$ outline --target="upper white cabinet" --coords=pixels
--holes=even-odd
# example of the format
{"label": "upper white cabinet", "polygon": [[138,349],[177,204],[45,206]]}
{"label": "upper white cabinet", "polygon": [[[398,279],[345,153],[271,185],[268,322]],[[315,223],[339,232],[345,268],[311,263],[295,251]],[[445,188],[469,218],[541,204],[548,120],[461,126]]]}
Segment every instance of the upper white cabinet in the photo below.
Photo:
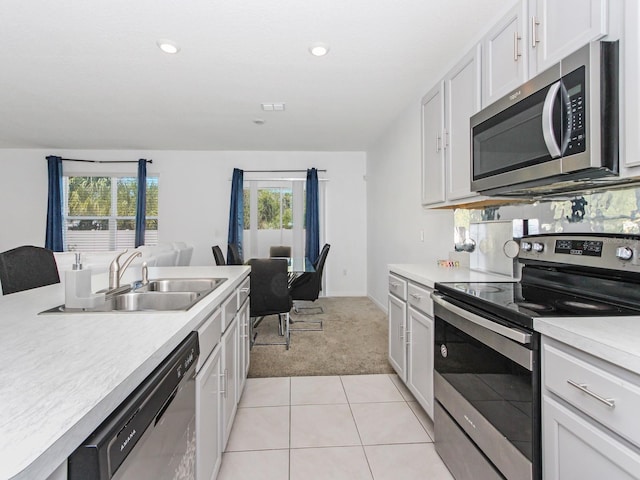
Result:
{"label": "upper white cabinet", "polygon": [[446,184],[446,194],[447,200],[455,200],[467,198],[476,194],[470,189],[471,167],[470,126],[470,117],[480,110],[481,100],[480,94],[481,48],[479,44],[462,59],[454,69],[444,79],[445,93],[445,124],[444,137]]}
{"label": "upper white cabinet", "polygon": [[422,205],[431,205],[445,201],[445,165],[443,141],[444,123],[444,104],[443,83],[439,82],[422,100]]}
{"label": "upper white cabinet", "polygon": [[528,74],[528,64],[529,52],[527,38],[527,1],[522,1],[515,5],[511,10],[496,26],[492,28],[482,41],[483,48],[482,65],[482,104],[487,105],[500,98],[526,81]]}
{"label": "upper white cabinet", "polygon": [[432,205],[452,200],[466,199],[475,195],[470,189],[470,117],[480,109],[480,57],[481,47],[479,44],[463,58],[446,76],[439,84],[422,98],[422,205]]}
{"label": "upper white cabinet", "polygon": [[529,37],[528,42],[532,53],[530,57],[530,75],[541,72],[561,59],[589,42],[605,36],[608,32],[608,0],[529,0]]}

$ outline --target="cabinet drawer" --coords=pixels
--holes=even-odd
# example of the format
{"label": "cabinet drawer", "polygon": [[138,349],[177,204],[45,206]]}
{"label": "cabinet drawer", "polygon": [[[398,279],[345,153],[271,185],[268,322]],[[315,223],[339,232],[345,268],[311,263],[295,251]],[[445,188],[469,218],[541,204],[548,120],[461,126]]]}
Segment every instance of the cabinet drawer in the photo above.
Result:
{"label": "cabinet drawer", "polygon": [[204,364],[215,347],[220,341],[222,330],[222,313],[220,309],[216,309],[203,323],[197,330],[200,350],[200,353],[197,362],[196,371],[199,371],[203,364]]}
{"label": "cabinet drawer", "polygon": [[425,313],[433,318],[433,302],[430,296],[432,291],[433,290],[427,287],[410,283],[408,286],[408,302],[410,306]]}
{"label": "cabinet drawer", "polygon": [[248,276],[241,284],[239,287],[238,294],[238,303],[237,307],[238,309],[243,305],[244,301],[248,298],[250,291],[250,279]]}
{"label": "cabinet drawer", "polygon": [[545,387],[594,419],[640,447],[640,417],[637,413],[637,408],[640,403],[640,376],[632,382],[628,372],[620,370],[620,376],[615,374],[617,367],[584,353],[559,344],[544,343],[543,348],[543,383]]}
{"label": "cabinet drawer", "polygon": [[224,332],[233,320],[237,311],[238,307],[238,291],[236,290],[223,302],[222,307],[223,318],[222,327],[222,331]]}
{"label": "cabinet drawer", "polygon": [[389,292],[399,298],[403,300],[407,300],[407,281],[402,278],[392,274],[389,274],[388,278]]}

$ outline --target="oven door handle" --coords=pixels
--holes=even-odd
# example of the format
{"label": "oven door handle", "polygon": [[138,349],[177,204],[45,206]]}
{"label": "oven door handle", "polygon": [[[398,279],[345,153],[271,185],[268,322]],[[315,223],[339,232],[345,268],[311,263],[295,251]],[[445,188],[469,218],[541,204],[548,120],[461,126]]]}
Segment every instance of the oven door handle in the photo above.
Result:
{"label": "oven door handle", "polygon": [[531,340],[531,334],[523,332],[519,330],[513,329],[492,321],[470,312],[450,303],[444,299],[444,297],[434,292],[431,295],[433,302],[439,305],[457,315],[473,323],[524,345],[530,344]]}

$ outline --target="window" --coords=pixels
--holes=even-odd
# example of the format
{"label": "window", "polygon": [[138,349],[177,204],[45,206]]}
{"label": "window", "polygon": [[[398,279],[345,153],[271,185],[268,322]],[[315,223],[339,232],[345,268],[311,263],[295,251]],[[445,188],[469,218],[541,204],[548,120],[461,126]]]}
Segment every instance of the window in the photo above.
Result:
{"label": "window", "polygon": [[[118,250],[135,247],[135,216],[137,196],[137,177],[99,176],[64,176],[63,181],[63,196],[65,204],[63,210],[63,231],[65,251],[97,251]],[[147,177],[147,195],[145,245],[155,245],[158,241],[158,177]]]}
{"label": "window", "polygon": [[[290,230],[293,228],[293,192],[291,186],[287,187],[270,187],[262,188],[258,187],[257,192],[257,230],[279,230],[283,229]],[[244,189],[244,230],[250,230],[250,215],[250,189]]]}

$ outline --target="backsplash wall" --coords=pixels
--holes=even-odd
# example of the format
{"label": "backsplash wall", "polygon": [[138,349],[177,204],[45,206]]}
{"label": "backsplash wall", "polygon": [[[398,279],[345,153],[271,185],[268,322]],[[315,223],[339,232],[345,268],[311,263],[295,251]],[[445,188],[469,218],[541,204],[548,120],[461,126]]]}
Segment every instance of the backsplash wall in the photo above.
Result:
{"label": "backsplash wall", "polygon": [[[457,232],[468,231],[469,223],[491,220],[538,219],[541,233],[580,232],[617,233],[640,234],[640,187],[632,187],[623,189],[600,191],[595,193],[573,196],[562,200],[542,201],[531,204],[523,204],[488,208],[481,210],[467,210],[459,209],[455,211],[455,224]],[[459,241],[459,237],[454,240]]]}

